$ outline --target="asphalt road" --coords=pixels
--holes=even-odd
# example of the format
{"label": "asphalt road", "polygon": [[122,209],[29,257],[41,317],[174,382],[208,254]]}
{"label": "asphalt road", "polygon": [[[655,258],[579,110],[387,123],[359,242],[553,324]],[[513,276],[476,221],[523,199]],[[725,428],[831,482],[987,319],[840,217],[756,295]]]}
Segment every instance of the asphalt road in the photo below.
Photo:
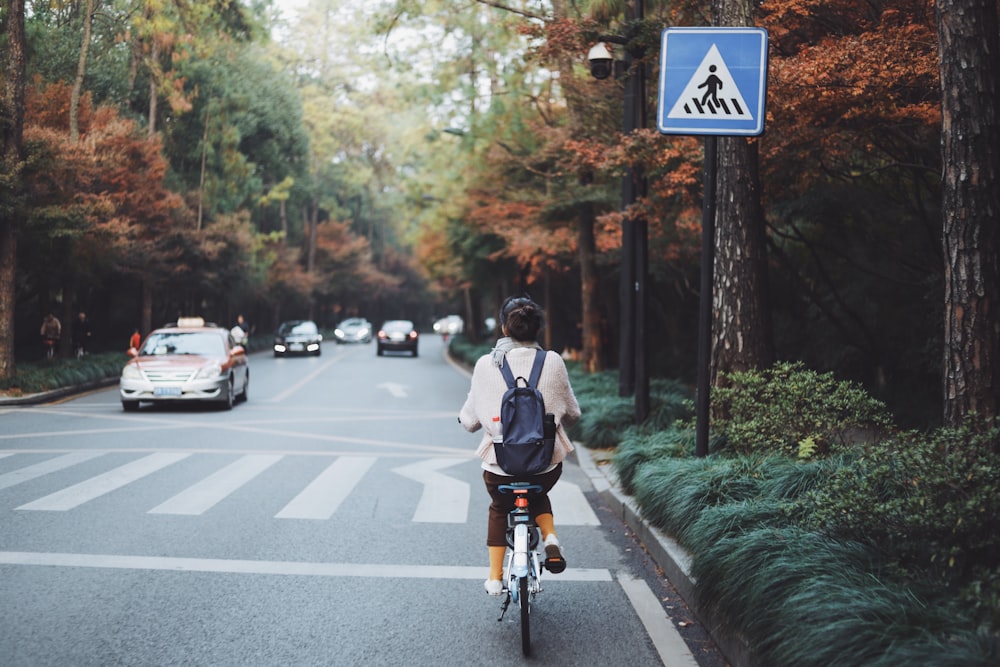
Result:
{"label": "asphalt road", "polygon": [[[6,667],[57,665],[508,665],[521,663],[518,616],[511,612],[499,623],[499,601],[484,594],[486,496],[474,451],[477,441],[454,421],[468,388],[468,377],[445,360],[440,337],[426,335],[417,358],[392,354],[377,358],[374,345],[326,346],[321,357],[275,359],[262,353],[252,356],[249,399],[229,412],[202,406],[143,407],[138,413],[123,413],[114,387],[51,404],[0,409],[0,664]],[[628,530],[599,500],[586,474],[571,461],[553,497],[557,526],[570,568],[563,574],[547,576],[532,611],[533,662],[549,665],[722,665],[721,657]]]}

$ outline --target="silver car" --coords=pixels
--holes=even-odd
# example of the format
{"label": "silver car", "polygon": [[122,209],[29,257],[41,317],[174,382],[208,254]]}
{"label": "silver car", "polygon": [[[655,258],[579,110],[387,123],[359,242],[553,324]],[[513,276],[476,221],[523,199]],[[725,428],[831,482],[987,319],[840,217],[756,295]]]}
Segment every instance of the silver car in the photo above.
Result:
{"label": "silver car", "polygon": [[334,336],[337,343],[370,343],[373,338],[373,327],[370,321],[364,318],[356,317],[346,319],[339,323],[334,331]]}
{"label": "silver car", "polygon": [[230,332],[224,328],[205,323],[201,318],[182,318],[177,322],[151,332],[138,350],[129,350],[131,359],[123,368],[120,379],[120,397],[124,411],[137,410],[140,402],[204,401],[218,403],[225,409],[231,409],[236,400],[246,400],[248,396],[249,370],[245,349],[235,341]]}

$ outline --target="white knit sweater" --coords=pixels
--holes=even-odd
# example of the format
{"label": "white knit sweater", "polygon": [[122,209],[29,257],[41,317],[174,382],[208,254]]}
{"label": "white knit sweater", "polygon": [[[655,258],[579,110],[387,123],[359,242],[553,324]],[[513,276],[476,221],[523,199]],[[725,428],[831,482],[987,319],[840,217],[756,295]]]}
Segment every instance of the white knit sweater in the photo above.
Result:
{"label": "white knit sweater", "polygon": [[[458,418],[468,432],[485,431],[476,453],[483,461],[482,468],[498,474],[506,474],[498,467],[492,441],[493,416],[498,416],[503,395],[507,388],[501,373],[491,354],[486,354],[478,360],[474,369],[469,393]],[[559,354],[548,350],[538,385],[545,402],[545,411],[553,414],[558,427],[552,465],[559,463],[575,448],[563,430],[577,422],[581,415],[580,408],[569,381],[565,363]],[[515,378],[529,376],[537,347],[533,344],[514,344],[505,354]]]}

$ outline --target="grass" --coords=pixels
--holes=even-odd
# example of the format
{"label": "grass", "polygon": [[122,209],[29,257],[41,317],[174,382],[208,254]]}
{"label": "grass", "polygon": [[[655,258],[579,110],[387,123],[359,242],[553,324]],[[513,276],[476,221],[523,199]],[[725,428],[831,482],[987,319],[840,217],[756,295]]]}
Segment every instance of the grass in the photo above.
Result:
{"label": "grass", "polygon": [[752,651],[754,663],[773,667],[823,665],[1000,665],[1000,642],[996,629],[984,629],[952,590],[903,572],[874,545],[827,536],[805,526],[809,504],[802,501],[851,460],[848,455],[804,461],[781,456],[712,455],[701,459],[690,456],[690,433],[681,431],[645,436],[634,435],[624,440],[613,460],[620,479],[632,492],[645,518],[680,541],[691,552],[699,604],[743,638]]}

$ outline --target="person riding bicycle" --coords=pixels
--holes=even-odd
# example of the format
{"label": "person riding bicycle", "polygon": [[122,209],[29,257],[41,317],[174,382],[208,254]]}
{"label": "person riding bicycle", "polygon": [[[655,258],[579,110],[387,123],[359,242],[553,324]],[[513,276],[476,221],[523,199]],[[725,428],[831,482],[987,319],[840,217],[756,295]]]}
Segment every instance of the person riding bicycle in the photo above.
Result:
{"label": "person riding bicycle", "polygon": [[554,414],[557,426],[556,439],[551,466],[538,475],[520,477],[508,475],[498,464],[493,445],[493,419],[498,413],[502,398],[507,387],[499,368],[505,357],[514,375],[528,377],[537,349],[542,349],[537,340],[544,323],[544,314],[540,306],[528,297],[509,297],[502,305],[499,318],[503,335],[492,351],[478,359],[473,372],[470,390],[459,416],[459,422],[469,432],[484,431],[477,452],[482,461],[484,483],[491,498],[488,521],[487,542],[489,557],[489,575],[484,585],[489,595],[502,595],[503,564],[506,548],[507,515],[514,507],[514,494],[502,494],[498,489],[499,485],[515,482],[527,482],[541,486],[544,492],[533,497],[530,508],[535,522],[541,530],[545,548],[545,567],[554,574],[563,571],[566,565],[555,530],[549,492],[561,476],[563,460],[574,448],[564,430],[575,424],[581,415],[580,407],[572,389],[564,361],[558,353],[549,350],[537,386],[544,398],[546,412]]}
{"label": "person riding bicycle", "polygon": [[61,335],[61,324],[59,320],[53,313],[49,312],[44,318],[40,330],[40,334],[42,338],[43,344],[46,348],[47,356],[51,358],[60,339]]}

